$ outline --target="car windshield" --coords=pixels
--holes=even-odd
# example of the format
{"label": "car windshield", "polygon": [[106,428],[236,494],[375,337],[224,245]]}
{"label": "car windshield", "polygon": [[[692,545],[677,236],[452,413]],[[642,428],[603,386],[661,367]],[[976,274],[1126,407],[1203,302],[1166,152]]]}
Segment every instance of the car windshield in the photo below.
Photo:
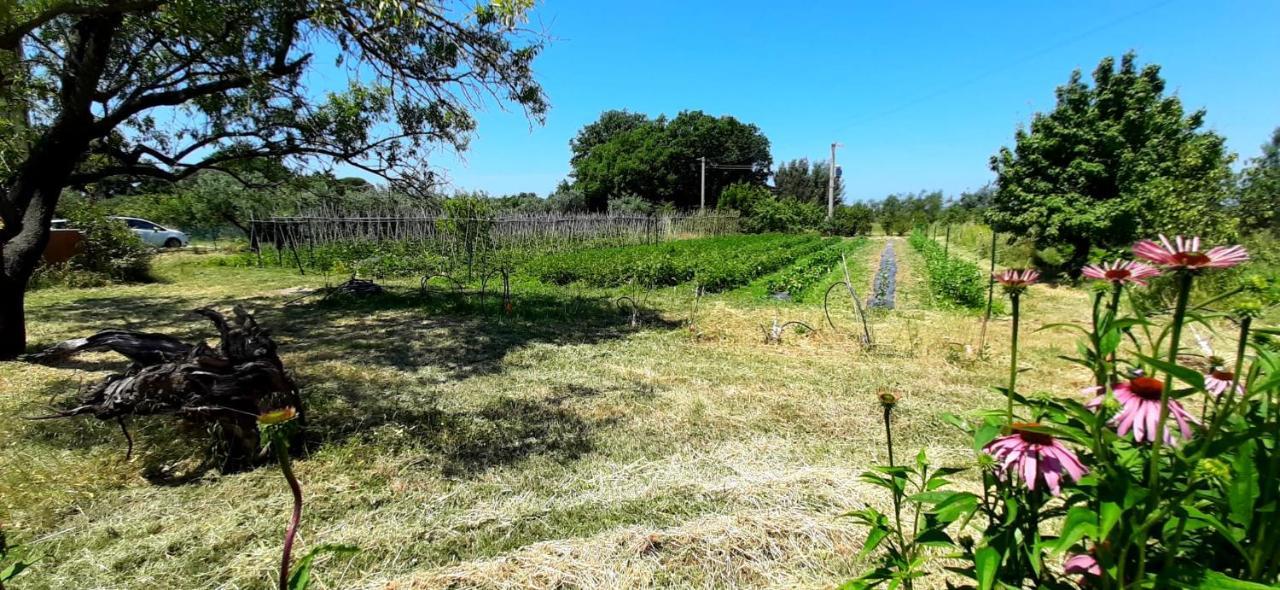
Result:
{"label": "car windshield", "polygon": [[158,226],[150,222],[138,219],[124,219],[125,223],[132,229],[149,230],[155,230],[160,229]]}

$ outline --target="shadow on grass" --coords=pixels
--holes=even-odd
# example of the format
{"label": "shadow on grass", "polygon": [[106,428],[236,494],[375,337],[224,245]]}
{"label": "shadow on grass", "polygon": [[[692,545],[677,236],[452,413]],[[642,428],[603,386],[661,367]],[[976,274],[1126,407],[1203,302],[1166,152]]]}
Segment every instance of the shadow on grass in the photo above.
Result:
{"label": "shadow on grass", "polygon": [[[394,429],[428,452],[422,464],[438,464],[448,476],[465,476],[536,455],[570,461],[591,450],[591,430],[609,424],[588,422],[574,412],[567,402],[602,395],[601,391],[571,382],[557,386],[548,400],[495,398],[477,409],[443,410],[432,391],[439,381],[413,378],[412,371],[426,367],[436,368],[453,381],[501,371],[507,354],[530,344],[575,345],[602,342],[632,334],[630,310],[620,310],[609,299],[541,294],[514,295],[510,312],[504,310],[500,299],[469,294],[434,294],[428,298],[408,289],[362,298],[313,300],[285,306],[286,298],[259,297],[214,303],[219,308],[244,303],[276,338],[308,404],[308,451]],[[55,321],[82,327],[81,337],[108,327],[168,333],[188,341],[215,337],[214,329],[188,312],[198,303],[178,297],[93,297],[34,311],[32,321]],[[154,483],[181,483],[194,478],[176,467],[204,449],[208,439],[170,419],[136,420],[135,439],[138,449],[145,448],[145,470]],[[90,428],[67,419],[33,423],[26,434],[46,445],[64,448],[119,446],[124,453],[124,439],[116,424],[97,422]],[[96,370],[125,370],[127,359],[72,361],[59,366]],[[79,389],[70,379],[50,384],[48,396],[66,399]],[[390,367],[406,373],[389,380],[359,370],[366,366]],[[641,325],[672,327],[649,311]]]}
{"label": "shadow on grass", "polygon": [[[319,296],[290,305],[280,297],[256,297],[224,300],[211,305],[225,308],[236,302],[247,306],[276,338],[289,363],[340,361],[410,370],[425,367],[439,367],[453,380],[500,372],[503,358],[512,351],[534,343],[565,345],[591,344],[621,338],[638,330],[630,325],[630,311],[621,309],[606,298],[541,293],[513,295],[510,311],[504,311],[501,301],[491,294],[483,298],[476,293],[434,293],[426,298],[413,289],[390,289],[382,295],[321,300]],[[177,297],[108,296],[87,298],[33,310],[29,314],[30,323],[57,322],[83,328],[67,337],[82,337],[107,328],[160,332],[189,341],[216,337],[212,326],[189,312],[200,303]],[[675,327],[650,310],[643,310],[641,325],[666,329]],[[121,358],[119,366],[107,361],[81,365],[86,369],[99,370],[125,367],[128,363]],[[32,351],[52,345],[55,341],[33,342]]]}

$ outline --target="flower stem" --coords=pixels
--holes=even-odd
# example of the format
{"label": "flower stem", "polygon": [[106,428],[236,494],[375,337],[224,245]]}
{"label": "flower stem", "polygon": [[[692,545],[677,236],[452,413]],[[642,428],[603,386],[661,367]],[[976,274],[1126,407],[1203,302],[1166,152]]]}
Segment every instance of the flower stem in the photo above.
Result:
{"label": "flower stem", "polygon": [[1112,296],[1108,308],[1113,319],[1118,315],[1118,310],[1121,296],[1123,289],[1123,285],[1120,283],[1115,283],[1113,286]]}
{"label": "flower stem", "polygon": [[1020,309],[1020,295],[1016,292],[1010,294],[1012,311],[1011,355],[1009,380],[1007,392],[1007,425],[1011,426],[1014,420],[1013,415],[1014,399],[1018,367],[1018,344]]}
{"label": "flower stem", "polygon": [[[888,455],[889,467],[896,467],[894,458],[891,425],[891,417],[893,406],[886,404],[884,406],[884,420]],[[895,524],[898,537],[899,545],[905,553],[906,550],[905,539],[902,528],[901,515],[901,497],[895,486],[892,494],[895,516]],[[896,481],[897,475],[891,475]]]}
{"label": "flower stem", "polygon": [[[1148,483],[1150,490],[1150,512],[1156,512],[1160,502],[1161,490],[1159,486],[1160,456],[1166,430],[1166,422],[1168,418],[1170,397],[1173,387],[1174,376],[1170,373],[1166,375],[1161,394],[1160,409],[1149,462]],[[1171,365],[1176,365],[1178,353],[1180,349],[1180,339],[1194,275],[1189,270],[1181,270],[1178,276],[1178,291],[1171,329],[1171,339],[1167,361]],[[1136,580],[1140,583],[1145,574],[1147,530],[1144,528],[1139,536],[1138,543],[1138,566]],[[1169,546],[1168,551],[1176,550]]]}
{"label": "flower stem", "polygon": [[[1158,480],[1159,476],[1159,455],[1162,447],[1169,411],[1169,402],[1173,387],[1174,376],[1170,373],[1166,375],[1163,385],[1160,402],[1160,410],[1152,450],[1152,458],[1149,465],[1149,483],[1152,488],[1155,501],[1159,498]],[[1180,339],[1193,278],[1191,272],[1183,270],[1179,275],[1179,288],[1171,328],[1171,339],[1167,361],[1171,365],[1176,365],[1178,353],[1180,349]]]}
{"label": "flower stem", "polygon": [[292,469],[287,444],[280,438],[271,442],[282,471],[290,487],[293,497],[293,508],[290,522],[287,528],[284,541],[280,571],[279,590],[287,590],[292,549],[298,529],[302,512],[303,502],[301,487]]}

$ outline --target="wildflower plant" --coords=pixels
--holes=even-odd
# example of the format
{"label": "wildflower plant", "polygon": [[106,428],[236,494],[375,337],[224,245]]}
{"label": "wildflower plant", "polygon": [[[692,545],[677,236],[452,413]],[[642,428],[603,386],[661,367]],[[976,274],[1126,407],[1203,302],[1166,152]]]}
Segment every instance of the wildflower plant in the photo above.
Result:
{"label": "wildflower plant", "polygon": [[[1071,361],[1086,371],[1093,384],[1083,395],[1070,389],[1029,395],[1016,389],[1019,298],[1030,295],[1035,273],[1010,270],[996,275],[1014,306],[1009,383],[999,389],[1006,397],[1005,408],[982,413],[977,421],[949,415],[947,420],[972,436],[982,489],[969,500],[944,482],[929,483],[928,473],[955,473],[955,469],[916,467],[878,467],[863,478],[891,490],[896,502],[915,508],[921,527],[932,535],[924,543],[870,507],[853,515],[870,528],[868,548],[885,546],[875,567],[845,588],[908,587],[944,570],[970,578],[978,590],[997,588],[1271,588],[1280,580],[1280,356],[1275,328],[1252,326],[1269,302],[1250,299],[1235,302],[1230,310],[1216,311],[1213,306],[1240,292],[1258,292],[1247,285],[1194,303],[1190,299],[1197,276],[1248,262],[1248,253],[1240,246],[1205,247],[1197,237],[1161,238],[1136,244],[1132,253],[1144,261],[1120,260],[1084,269],[1084,276],[1097,281],[1090,323],[1051,325],[1041,329],[1076,330],[1081,337]],[[1145,281],[1159,273],[1171,275],[1178,287],[1174,305],[1164,313],[1130,313],[1122,307],[1124,291],[1146,288]],[[1184,329],[1193,324],[1212,330],[1227,330],[1235,344],[1233,357],[1190,366],[1190,343],[1183,341]]]}
{"label": "wildflower plant", "polygon": [[286,529],[279,572],[278,585],[279,590],[305,590],[310,587],[312,566],[317,558],[324,554],[351,555],[359,549],[350,545],[326,544],[318,545],[294,563],[292,559],[292,551],[299,529],[303,508],[303,496],[301,486],[293,470],[289,449],[289,441],[294,431],[299,414],[295,407],[287,406],[259,414],[258,421],[264,448],[273,452],[292,493],[293,501],[291,516]]}

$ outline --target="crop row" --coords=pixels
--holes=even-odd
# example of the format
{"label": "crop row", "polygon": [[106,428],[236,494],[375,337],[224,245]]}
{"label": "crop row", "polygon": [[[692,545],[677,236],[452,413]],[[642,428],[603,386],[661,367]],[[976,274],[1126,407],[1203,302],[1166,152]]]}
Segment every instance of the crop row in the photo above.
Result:
{"label": "crop row", "polygon": [[545,282],[556,284],[579,282],[598,287],[610,287],[622,285],[634,280],[637,284],[649,286],[666,286],[695,281],[710,291],[718,291],[746,284],[757,277],[777,269],[821,247],[824,241],[814,236],[762,235],[738,235],[713,238],[674,241],[660,244],[585,250],[544,256],[530,261],[524,268],[525,272]]}
{"label": "crop row", "polygon": [[799,298],[801,294],[828,274],[847,249],[839,238],[827,238],[823,248],[795,262],[792,266],[772,277],[766,283],[766,288],[769,293],[786,293],[793,299]]}
{"label": "crop row", "polygon": [[917,229],[909,238],[910,245],[920,252],[925,262],[928,286],[934,299],[947,303],[969,308],[977,308],[983,305],[987,281],[976,264],[956,257],[947,255],[939,244]]}

